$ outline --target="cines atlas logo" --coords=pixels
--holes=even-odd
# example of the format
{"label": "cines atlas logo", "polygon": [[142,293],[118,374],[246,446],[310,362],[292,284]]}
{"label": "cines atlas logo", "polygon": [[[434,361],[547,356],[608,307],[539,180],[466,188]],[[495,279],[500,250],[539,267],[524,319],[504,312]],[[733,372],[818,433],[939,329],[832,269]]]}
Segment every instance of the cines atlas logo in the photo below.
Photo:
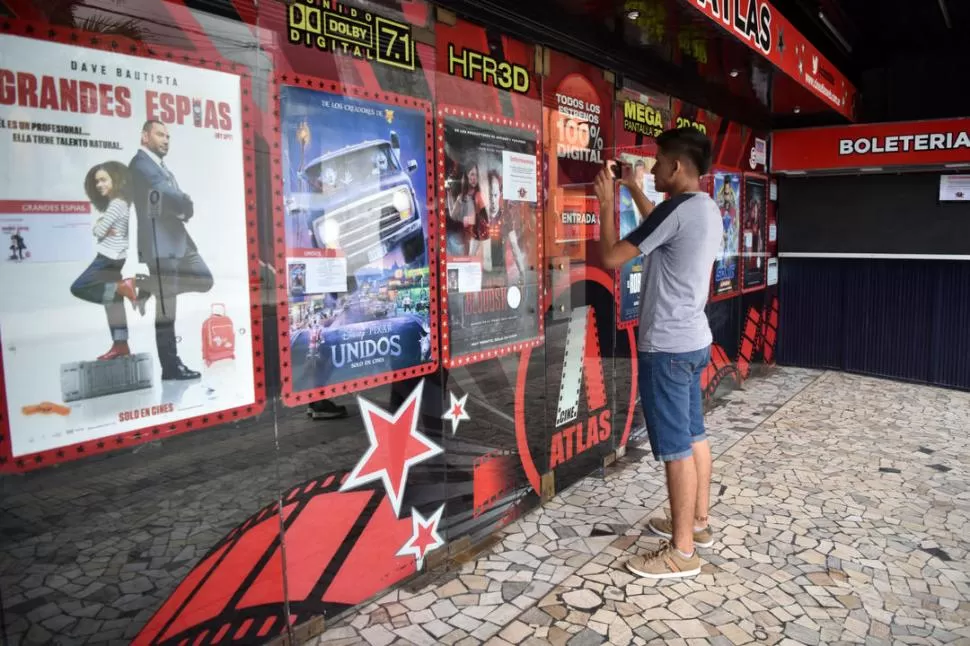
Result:
{"label": "cines atlas logo", "polygon": [[[610,438],[612,429],[601,356],[599,337],[593,307],[585,306],[572,310],[568,328],[556,420],[556,429],[568,424],[568,428],[555,432],[551,439],[549,468],[553,469]],[[580,394],[584,389],[584,374],[588,414],[588,418],[579,422]]]}
{"label": "cines atlas logo", "polygon": [[732,29],[742,39],[761,50],[766,55],[770,55],[772,51],[773,38],[772,33],[772,10],[770,5],[762,0],[694,0],[701,10],[719,20],[727,27]]}

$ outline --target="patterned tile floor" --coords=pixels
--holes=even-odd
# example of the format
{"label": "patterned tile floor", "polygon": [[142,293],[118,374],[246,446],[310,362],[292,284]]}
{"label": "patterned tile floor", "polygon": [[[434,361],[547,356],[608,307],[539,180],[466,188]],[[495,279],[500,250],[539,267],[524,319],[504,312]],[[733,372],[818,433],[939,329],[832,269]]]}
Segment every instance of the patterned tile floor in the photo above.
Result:
{"label": "patterned tile floor", "polygon": [[970,520],[970,395],[848,375],[783,369],[735,394],[707,417],[716,459],[711,518],[718,536],[714,548],[700,551],[706,565],[695,579],[659,583],[636,579],[622,568],[626,558],[658,542],[642,532],[647,518],[665,510],[660,466],[634,450],[606,478],[587,478],[508,528],[499,543],[481,559],[464,565],[457,575],[416,590],[398,589],[330,626],[317,644],[484,644],[567,645],[668,643],[674,645],[715,644],[970,644]]}

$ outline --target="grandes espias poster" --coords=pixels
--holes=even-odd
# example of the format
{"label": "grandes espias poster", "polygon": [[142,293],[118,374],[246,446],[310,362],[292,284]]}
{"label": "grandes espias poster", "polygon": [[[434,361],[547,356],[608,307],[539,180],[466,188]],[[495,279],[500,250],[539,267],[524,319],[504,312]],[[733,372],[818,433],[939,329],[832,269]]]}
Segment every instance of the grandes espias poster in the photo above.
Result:
{"label": "grandes espias poster", "polygon": [[5,35],[0,37],[0,226],[6,246],[0,268],[0,325],[5,393],[12,456],[31,454],[148,428],[169,432],[177,422],[253,404],[254,388],[241,93],[240,76],[176,63]]}
{"label": "grandes espias poster", "polygon": [[447,116],[440,126],[445,181],[440,190],[445,203],[448,344],[443,344],[446,360],[459,364],[480,361],[539,341],[541,333],[538,260],[540,233],[538,227],[537,144],[535,132],[496,124]]}
{"label": "grandes espias poster", "polygon": [[354,391],[386,380],[424,374],[434,369],[433,316],[434,288],[429,269],[428,149],[430,108],[411,99],[385,102],[285,85],[280,91],[286,271],[290,357],[290,382],[285,386],[284,399],[292,404],[329,393]]}

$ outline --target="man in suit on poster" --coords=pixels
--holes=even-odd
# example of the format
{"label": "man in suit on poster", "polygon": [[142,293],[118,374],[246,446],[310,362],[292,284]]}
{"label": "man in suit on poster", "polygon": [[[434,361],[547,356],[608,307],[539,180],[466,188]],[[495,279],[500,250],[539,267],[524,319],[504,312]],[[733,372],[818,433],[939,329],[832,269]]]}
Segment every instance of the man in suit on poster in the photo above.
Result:
{"label": "man in suit on poster", "polygon": [[187,368],[178,355],[175,327],[178,295],[191,292],[205,293],[213,286],[213,277],[186,228],[186,224],[194,215],[194,206],[190,196],[182,191],[174,175],[163,162],[169,150],[170,137],[166,126],[158,120],[147,120],[142,128],[140,149],[133,158],[130,165],[138,226],[138,260],[148,266],[150,278],[141,288],[156,298],[155,319],[156,341],[163,380],[190,380],[200,378],[200,373]]}

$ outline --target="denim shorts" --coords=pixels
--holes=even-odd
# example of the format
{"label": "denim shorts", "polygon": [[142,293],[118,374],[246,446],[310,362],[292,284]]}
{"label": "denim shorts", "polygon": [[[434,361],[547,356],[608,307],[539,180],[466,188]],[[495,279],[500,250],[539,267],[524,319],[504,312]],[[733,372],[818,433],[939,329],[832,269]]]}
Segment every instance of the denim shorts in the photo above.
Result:
{"label": "denim shorts", "polygon": [[639,388],[646,421],[649,440],[655,459],[665,462],[683,459],[692,456],[692,444],[706,440],[701,387],[701,377],[710,360],[710,346],[697,351],[684,353],[639,353]]}

